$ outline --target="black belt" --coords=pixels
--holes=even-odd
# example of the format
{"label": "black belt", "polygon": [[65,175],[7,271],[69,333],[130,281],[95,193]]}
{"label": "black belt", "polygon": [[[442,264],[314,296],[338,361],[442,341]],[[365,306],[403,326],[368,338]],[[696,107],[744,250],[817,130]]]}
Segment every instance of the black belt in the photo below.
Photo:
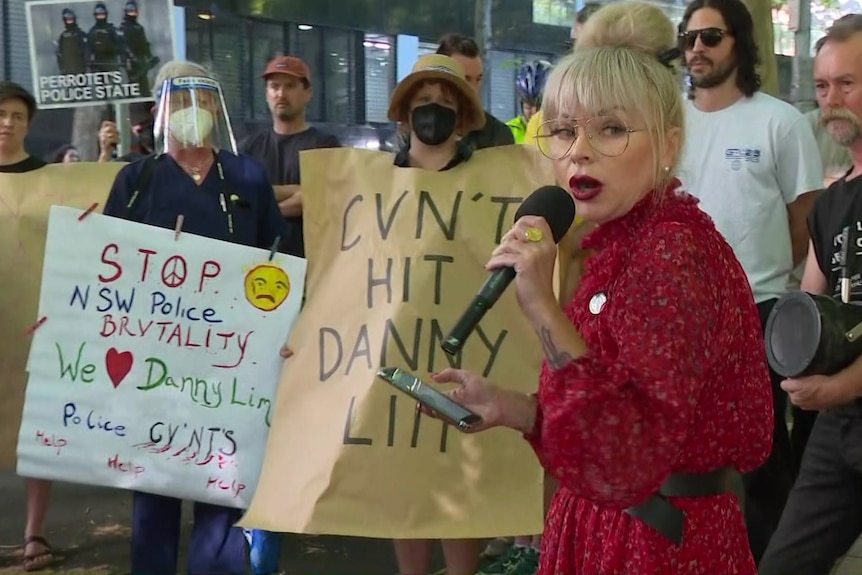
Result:
{"label": "black belt", "polygon": [[704,474],[679,473],[670,475],[661,486],[660,490],[641,503],[625,510],[627,514],[642,521],[669,539],[677,545],[681,544],[684,531],[685,513],[667,500],[668,497],[684,497],[689,498],[710,496],[726,493],[732,493],[736,495],[741,507],[744,502],[744,489],[741,475],[733,466],[726,466]]}

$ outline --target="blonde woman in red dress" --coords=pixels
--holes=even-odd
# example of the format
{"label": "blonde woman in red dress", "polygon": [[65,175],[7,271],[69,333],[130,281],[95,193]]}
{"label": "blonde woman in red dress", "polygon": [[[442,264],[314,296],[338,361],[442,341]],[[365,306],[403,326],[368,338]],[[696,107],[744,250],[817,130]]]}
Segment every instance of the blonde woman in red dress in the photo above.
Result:
{"label": "blonde woman in red dress", "polygon": [[680,190],[674,174],[684,137],[681,89],[673,66],[677,35],[662,10],[641,2],[622,2],[606,5],[587,22],[576,51],[556,65],[546,87],[539,147],[554,163],[558,182],[572,192],[579,216],[598,225],[584,241],[584,248],[595,250],[573,299],[561,310],[553,295],[553,273],[556,251],[550,230],[542,218],[522,217],[492,255],[487,268],[514,267],[518,300],[543,346],[546,360],[535,397],[502,389],[472,373],[449,369],[435,376],[436,382],[457,384],[452,397],[483,417],[485,427],[504,426],[523,432],[544,467],[560,484],[548,515],[541,556],[540,575],[754,575],[756,571],[749,547],[739,497],[739,475],[763,464],[771,447],[772,399],[759,321],[748,281],[733,252],[695,200]]}

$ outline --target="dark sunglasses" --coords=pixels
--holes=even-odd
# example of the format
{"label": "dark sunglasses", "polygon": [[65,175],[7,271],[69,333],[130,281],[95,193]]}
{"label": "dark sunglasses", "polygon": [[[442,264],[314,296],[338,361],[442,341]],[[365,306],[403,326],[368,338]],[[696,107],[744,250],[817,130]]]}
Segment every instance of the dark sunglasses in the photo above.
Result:
{"label": "dark sunglasses", "polygon": [[729,32],[718,28],[703,28],[705,29],[691,30],[679,34],[679,40],[681,47],[685,50],[689,50],[693,49],[699,37],[704,46],[711,48],[718,46],[722,41],[724,37],[729,35]]}

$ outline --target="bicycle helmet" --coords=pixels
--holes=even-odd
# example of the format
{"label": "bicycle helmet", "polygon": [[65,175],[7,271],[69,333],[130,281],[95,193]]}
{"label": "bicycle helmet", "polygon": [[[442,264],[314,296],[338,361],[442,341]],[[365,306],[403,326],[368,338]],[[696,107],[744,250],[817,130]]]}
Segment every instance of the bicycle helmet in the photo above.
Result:
{"label": "bicycle helmet", "polygon": [[523,65],[519,70],[516,77],[516,86],[520,99],[529,104],[536,105],[540,104],[543,90],[545,82],[551,70],[551,64],[546,61],[535,61]]}

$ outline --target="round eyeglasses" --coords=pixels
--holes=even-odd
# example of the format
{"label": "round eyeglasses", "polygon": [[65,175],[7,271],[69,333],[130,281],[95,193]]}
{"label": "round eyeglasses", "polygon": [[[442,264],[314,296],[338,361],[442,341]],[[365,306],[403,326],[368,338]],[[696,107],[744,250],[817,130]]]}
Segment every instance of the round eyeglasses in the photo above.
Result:
{"label": "round eyeglasses", "polygon": [[599,154],[610,157],[615,157],[624,153],[629,143],[630,134],[646,130],[629,128],[617,118],[600,116],[581,122],[562,119],[558,120],[547,120],[540,125],[536,140],[539,148],[543,155],[552,160],[562,159],[570,154],[581,130],[585,133],[592,148]]}

